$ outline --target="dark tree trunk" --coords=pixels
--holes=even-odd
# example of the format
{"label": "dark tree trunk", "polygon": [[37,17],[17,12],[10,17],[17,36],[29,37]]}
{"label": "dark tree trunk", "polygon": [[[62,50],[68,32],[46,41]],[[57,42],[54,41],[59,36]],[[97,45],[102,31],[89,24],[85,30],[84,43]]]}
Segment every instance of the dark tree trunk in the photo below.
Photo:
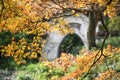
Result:
{"label": "dark tree trunk", "polygon": [[89,23],[87,35],[88,45],[88,47],[89,51],[92,47],[96,47],[95,39],[96,25],[96,20],[95,13],[96,12],[93,11],[89,12]]}

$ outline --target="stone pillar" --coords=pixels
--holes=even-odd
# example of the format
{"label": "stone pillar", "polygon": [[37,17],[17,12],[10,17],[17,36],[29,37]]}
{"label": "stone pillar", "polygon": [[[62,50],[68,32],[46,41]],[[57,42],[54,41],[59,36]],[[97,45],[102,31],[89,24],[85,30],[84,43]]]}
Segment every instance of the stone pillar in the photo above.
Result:
{"label": "stone pillar", "polygon": [[42,52],[46,54],[43,54],[43,58],[44,57],[48,59],[49,60],[53,60],[58,57],[59,57],[59,53],[58,50],[59,52],[58,48],[59,50],[59,45],[60,45],[62,40],[65,35],[59,35],[59,34],[56,30],[54,33],[53,31],[47,39],[45,46],[43,50],[44,51]]}

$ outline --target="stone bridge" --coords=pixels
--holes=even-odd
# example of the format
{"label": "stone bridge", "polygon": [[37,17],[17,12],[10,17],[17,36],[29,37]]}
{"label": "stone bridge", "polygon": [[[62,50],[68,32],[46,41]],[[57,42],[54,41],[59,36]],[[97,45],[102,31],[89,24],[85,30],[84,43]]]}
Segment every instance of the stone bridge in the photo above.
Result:
{"label": "stone bridge", "polygon": [[[86,49],[87,48],[88,48],[87,33],[87,31],[89,20],[87,16],[83,14],[80,14],[79,17],[72,16],[66,17],[64,18],[69,22],[70,28],[74,29],[74,34],[78,35],[81,39]],[[48,35],[45,46],[43,50],[44,53],[46,53],[42,56],[48,59],[49,60],[53,60],[58,57],[59,57],[59,50],[60,44],[61,44],[63,40],[68,34],[64,35],[58,35],[60,34],[56,31],[49,33],[49,37]]]}

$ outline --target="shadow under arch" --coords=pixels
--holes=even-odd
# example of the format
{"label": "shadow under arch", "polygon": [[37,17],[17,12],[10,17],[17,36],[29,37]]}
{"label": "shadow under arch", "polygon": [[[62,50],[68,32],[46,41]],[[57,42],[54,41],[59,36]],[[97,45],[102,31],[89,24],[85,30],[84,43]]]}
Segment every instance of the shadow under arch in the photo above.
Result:
{"label": "shadow under arch", "polygon": [[84,44],[81,38],[78,34],[74,33],[72,34],[68,34],[65,36],[64,37],[61,42],[58,49],[59,56],[59,58],[62,52],[67,53],[69,53],[75,55],[79,54],[79,50],[83,48]]}

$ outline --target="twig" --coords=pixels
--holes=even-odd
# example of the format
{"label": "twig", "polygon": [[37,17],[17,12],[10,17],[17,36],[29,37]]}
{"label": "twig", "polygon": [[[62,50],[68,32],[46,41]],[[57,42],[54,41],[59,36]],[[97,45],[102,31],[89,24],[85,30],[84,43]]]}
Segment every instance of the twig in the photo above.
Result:
{"label": "twig", "polygon": [[[42,19],[35,22],[31,21],[33,23],[34,23],[38,22],[36,23],[40,22],[44,22],[48,21],[62,17],[66,17],[74,15],[78,12],[76,10],[76,12],[69,14],[62,14],[64,13],[57,14],[52,17],[48,18],[50,19],[42,18]],[[59,16],[58,17],[58,15],[59,15]]]}
{"label": "twig", "polygon": [[[83,76],[81,80],[83,80],[89,73],[91,69],[101,58],[103,55],[106,59],[106,57],[103,52],[104,45],[106,40],[109,35],[109,32],[105,24],[103,19],[102,12],[100,12],[99,17],[100,15],[100,19],[104,28],[105,28],[106,33],[101,47],[95,56],[95,58],[92,65],[90,67],[87,73]],[[97,59],[97,57],[99,54],[101,50],[101,53],[99,57]]]}
{"label": "twig", "polygon": [[108,71],[112,74],[113,74],[110,70],[109,66],[106,60],[105,59],[105,63]]}

